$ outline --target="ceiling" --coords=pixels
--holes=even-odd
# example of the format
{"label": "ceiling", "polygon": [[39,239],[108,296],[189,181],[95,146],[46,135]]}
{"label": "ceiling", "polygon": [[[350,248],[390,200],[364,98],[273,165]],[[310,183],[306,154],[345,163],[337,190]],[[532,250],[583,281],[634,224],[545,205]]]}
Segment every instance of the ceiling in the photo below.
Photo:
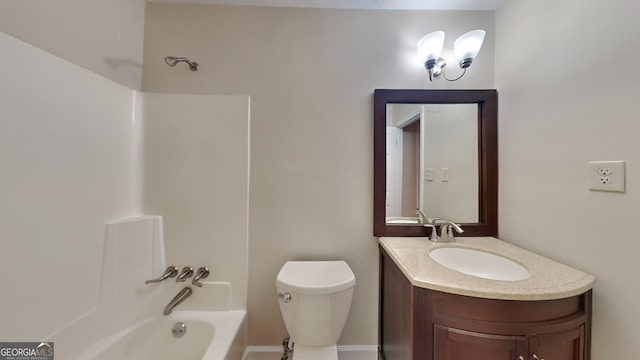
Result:
{"label": "ceiling", "polygon": [[508,0],[146,0],[152,2],[184,4],[238,5],[255,6],[290,7],[317,8],[372,9],[398,9],[421,10],[494,10],[498,8]]}

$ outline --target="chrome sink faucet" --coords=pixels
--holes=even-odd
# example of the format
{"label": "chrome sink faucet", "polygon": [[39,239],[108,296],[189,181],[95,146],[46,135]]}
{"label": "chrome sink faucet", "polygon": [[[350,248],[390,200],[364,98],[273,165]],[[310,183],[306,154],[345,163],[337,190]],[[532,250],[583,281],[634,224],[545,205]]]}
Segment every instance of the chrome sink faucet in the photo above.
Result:
{"label": "chrome sink faucet", "polygon": [[440,242],[451,242],[455,241],[454,230],[458,233],[463,233],[464,231],[459,225],[450,221],[444,220],[443,221],[440,228]]}
{"label": "chrome sink faucet", "polygon": [[426,224],[428,223],[428,219],[424,212],[420,209],[416,209],[416,213],[418,216],[418,220],[419,224]]}
{"label": "chrome sink faucet", "polygon": [[423,211],[419,209],[416,209],[416,213],[418,216],[418,223],[425,227],[427,227],[431,228],[431,234],[429,240],[436,242],[441,242],[440,238],[437,233],[436,222],[437,220],[441,220],[440,218],[436,218],[429,222],[429,220]]}
{"label": "chrome sink faucet", "polygon": [[192,294],[192,292],[191,288],[187,287],[185,287],[173,298],[165,308],[163,314],[164,316],[171,314],[174,308],[182,302]]}
{"label": "chrome sink faucet", "polygon": [[[444,220],[440,218],[433,218],[430,223],[424,223],[423,226],[432,228],[431,234],[429,240],[433,242],[455,242],[454,230],[458,233],[463,233],[464,231],[459,225],[447,220]],[[441,226],[440,227],[440,234],[438,234],[437,225]]]}

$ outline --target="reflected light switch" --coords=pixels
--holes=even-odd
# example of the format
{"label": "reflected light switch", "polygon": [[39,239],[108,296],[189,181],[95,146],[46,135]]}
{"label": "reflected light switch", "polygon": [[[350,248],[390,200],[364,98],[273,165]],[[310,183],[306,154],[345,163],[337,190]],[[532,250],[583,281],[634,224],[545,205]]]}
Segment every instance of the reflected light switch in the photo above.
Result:
{"label": "reflected light switch", "polygon": [[442,168],[441,171],[441,181],[444,182],[448,182],[449,180],[449,169],[447,168]]}
{"label": "reflected light switch", "polygon": [[424,173],[424,180],[427,181],[433,181],[434,179],[434,169],[432,168],[425,168]]}

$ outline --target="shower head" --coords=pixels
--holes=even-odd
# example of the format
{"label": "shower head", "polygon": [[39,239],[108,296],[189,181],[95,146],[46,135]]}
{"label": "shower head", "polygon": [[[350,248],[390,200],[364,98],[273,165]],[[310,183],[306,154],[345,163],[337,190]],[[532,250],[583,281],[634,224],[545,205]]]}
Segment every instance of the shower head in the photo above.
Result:
{"label": "shower head", "polygon": [[168,56],[164,58],[165,63],[173,68],[177,63],[181,62],[185,62],[188,64],[191,71],[197,71],[199,66],[198,63],[189,60],[189,59],[182,57]]}

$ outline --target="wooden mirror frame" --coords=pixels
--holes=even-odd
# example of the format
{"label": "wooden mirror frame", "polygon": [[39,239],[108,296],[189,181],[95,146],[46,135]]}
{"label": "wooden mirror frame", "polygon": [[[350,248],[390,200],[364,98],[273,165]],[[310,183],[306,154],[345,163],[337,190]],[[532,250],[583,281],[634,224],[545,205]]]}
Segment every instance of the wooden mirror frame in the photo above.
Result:
{"label": "wooden mirror frame", "polygon": [[387,224],[385,214],[386,192],[386,122],[387,104],[464,104],[473,103],[478,105],[478,155],[479,175],[478,194],[479,218],[477,223],[464,223],[460,224],[465,231],[459,236],[497,236],[498,228],[498,150],[497,127],[497,91],[492,89],[484,90],[403,90],[375,89],[374,94],[374,192],[373,231],[375,237],[429,236],[431,232],[429,227],[410,225]]}

